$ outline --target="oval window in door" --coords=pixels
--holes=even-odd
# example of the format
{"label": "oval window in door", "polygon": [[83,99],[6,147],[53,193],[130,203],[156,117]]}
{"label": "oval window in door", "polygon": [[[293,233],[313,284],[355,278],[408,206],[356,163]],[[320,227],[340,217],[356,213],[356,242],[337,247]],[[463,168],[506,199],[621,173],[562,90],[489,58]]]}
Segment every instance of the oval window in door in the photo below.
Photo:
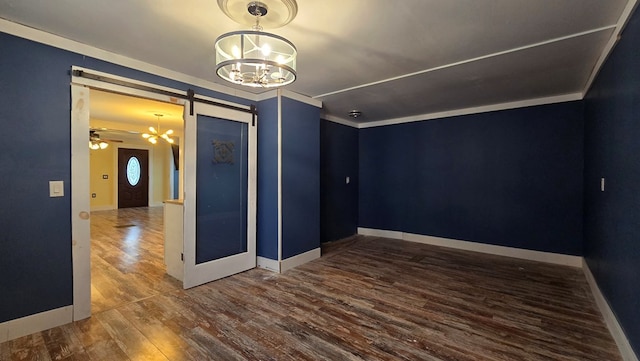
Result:
{"label": "oval window in door", "polygon": [[135,156],[131,156],[127,162],[126,172],[128,181],[131,186],[137,185],[140,180],[141,171],[140,162]]}

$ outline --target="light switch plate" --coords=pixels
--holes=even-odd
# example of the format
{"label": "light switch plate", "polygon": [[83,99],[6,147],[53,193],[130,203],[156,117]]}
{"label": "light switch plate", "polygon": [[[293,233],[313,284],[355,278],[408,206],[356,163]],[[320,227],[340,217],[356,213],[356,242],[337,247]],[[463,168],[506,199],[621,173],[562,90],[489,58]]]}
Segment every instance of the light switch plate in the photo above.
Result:
{"label": "light switch plate", "polygon": [[64,182],[62,181],[50,181],[49,183],[50,197],[63,197],[64,195]]}

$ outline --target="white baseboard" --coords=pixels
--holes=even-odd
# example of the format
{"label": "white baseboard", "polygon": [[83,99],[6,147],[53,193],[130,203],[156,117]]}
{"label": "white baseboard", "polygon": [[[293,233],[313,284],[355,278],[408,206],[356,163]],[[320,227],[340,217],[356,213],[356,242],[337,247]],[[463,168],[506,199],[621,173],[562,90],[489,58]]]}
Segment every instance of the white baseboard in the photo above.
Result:
{"label": "white baseboard", "polygon": [[0,343],[4,342],[45,330],[65,324],[69,323],[73,321],[73,306],[67,306],[8,321],[0,323]]}
{"label": "white baseboard", "polygon": [[436,237],[393,231],[380,230],[358,227],[358,234],[364,235],[399,239],[413,242],[458,249],[510,257],[529,260],[575,267],[581,268],[583,258],[579,256],[568,255],[546,252],[536,251],[510,247],[492,245],[481,243]]}
{"label": "white baseboard", "polygon": [[257,257],[257,267],[262,268],[276,272],[281,273],[298,266],[316,259],[321,257],[321,249],[317,248],[312,250],[286,259],[280,262],[279,261],[263,257]]}
{"label": "white baseboard", "polygon": [[103,205],[101,206],[91,206],[90,210],[93,211],[99,211],[112,210],[117,209],[117,207],[113,205]]}
{"label": "white baseboard", "polygon": [[316,259],[321,257],[321,249],[317,248],[306,252],[286,259],[281,262],[280,267],[282,273],[288,270],[298,266]]}
{"label": "white baseboard", "polygon": [[622,357],[626,361],[638,361],[638,358],[634,352],[625,334],[616,317],[603,294],[602,294],[592,273],[590,270],[586,261],[583,261],[583,271],[593,294],[597,305],[613,338],[617,345]]}
{"label": "white baseboard", "polygon": [[404,239],[404,233],[399,231],[378,230],[376,229],[364,228],[358,227],[356,232],[360,235],[380,237],[387,238],[400,239]]}
{"label": "white baseboard", "polygon": [[277,260],[273,260],[268,258],[258,256],[257,259],[257,267],[266,269],[271,271],[280,273],[280,264]]}

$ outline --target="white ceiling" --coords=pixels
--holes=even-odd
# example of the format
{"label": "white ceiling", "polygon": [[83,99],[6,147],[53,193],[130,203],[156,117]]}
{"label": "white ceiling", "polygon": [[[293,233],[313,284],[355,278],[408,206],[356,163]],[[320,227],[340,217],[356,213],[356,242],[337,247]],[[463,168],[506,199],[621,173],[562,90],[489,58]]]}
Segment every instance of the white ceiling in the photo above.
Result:
{"label": "white ceiling", "polygon": [[[289,38],[298,48],[298,79],[286,89],[323,101],[323,114],[331,120],[350,120],[346,114],[354,108],[364,113],[356,122],[378,122],[542,98],[571,98],[583,94],[633,8],[637,0],[322,0],[298,0],[298,16],[286,26],[268,31]],[[215,76],[213,43],[220,34],[244,28],[225,16],[215,0],[139,0],[117,1],[91,0],[0,0],[0,17],[18,23],[206,81],[229,85]]]}

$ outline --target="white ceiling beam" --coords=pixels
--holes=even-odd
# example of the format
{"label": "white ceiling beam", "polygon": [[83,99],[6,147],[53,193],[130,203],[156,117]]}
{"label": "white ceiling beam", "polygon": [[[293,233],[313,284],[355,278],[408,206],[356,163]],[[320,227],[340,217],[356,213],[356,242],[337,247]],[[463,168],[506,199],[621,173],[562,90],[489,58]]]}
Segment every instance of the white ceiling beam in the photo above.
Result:
{"label": "white ceiling beam", "polygon": [[435,67],[414,72],[390,78],[368,83],[334,91],[318,95],[311,97],[316,99],[338,94],[354,90],[381,84],[397,80],[411,77],[435,71],[458,66],[486,59],[499,56],[521,51],[542,46],[575,38],[616,28],[618,25],[616,24],[589,30],[540,42],[510,49],[481,56],[456,62]]}

